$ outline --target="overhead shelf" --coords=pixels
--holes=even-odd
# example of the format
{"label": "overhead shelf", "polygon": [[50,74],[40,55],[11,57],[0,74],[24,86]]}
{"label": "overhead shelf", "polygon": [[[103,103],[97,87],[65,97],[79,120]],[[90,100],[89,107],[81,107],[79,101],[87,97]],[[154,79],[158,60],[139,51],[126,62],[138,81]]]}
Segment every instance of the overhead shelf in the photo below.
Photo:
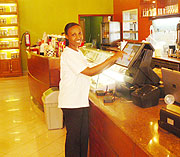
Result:
{"label": "overhead shelf", "polygon": [[0,27],[4,27],[13,26],[18,26],[18,24],[0,24]]}
{"label": "overhead shelf", "polygon": [[8,36],[0,36],[0,38],[18,38],[18,35],[10,35]]}
{"label": "overhead shelf", "polygon": [[171,18],[176,17],[180,17],[180,13],[176,13],[178,14],[171,14],[158,16],[149,17],[150,20],[160,19],[165,18]]}
{"label": "overhead shelf", "polygon": [[7,47],[5,48],[0,48],[0,50],[6,50],[15,49],[19,49],[19,47]]}
{"label": "overhead shelf", "polygon": [[138,31],[133,31],[129,30],[131,31],[123,31],[123,33],[138,33]]}
{"label": "overhead shelf", "polygon": [[0,15],[17,15],[17,12],[0,12]]}

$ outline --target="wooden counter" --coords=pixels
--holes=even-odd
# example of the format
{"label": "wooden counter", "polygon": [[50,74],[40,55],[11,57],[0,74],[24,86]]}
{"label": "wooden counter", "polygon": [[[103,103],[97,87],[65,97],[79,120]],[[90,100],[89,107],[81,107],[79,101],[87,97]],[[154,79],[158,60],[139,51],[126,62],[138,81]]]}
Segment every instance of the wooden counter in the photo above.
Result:
{"label": "wooden counter", "polygon": [[93,93],[91,92],[89,97],[91,106],[90,113],[90,156],[93,157],[110,157],[121,156],[130,157],[134,156],[138,157],[147,156],[180,156],[180,139],[174,135],[162,129],[158,126],[159,115],[161,107],[165,106],[163,100],[159,101],[159,105],[149,108],[144,109],[139,107],[128,101],[123,98],[116,99],[114,103],[106,104],[103,103],[103,97],[98,97]]}
{"label": "wooden counter", "polygon": [[51,87],[59,87],[60,75],[60,58],[54,57],[47,57],[31,53],[29,54],[28,55],[28,79],[30,92],[33,98],[41,105],[43,105],[41,98],[44,91],[45,91]]}
{"label": "wooden counter", "polygon": [[[93,93],[91,91],[89,97],[91,106],[90,111],[90,157],[115,157],[119,156],[126,157],[131,156],[129,157],[135,156],[139,157],[146,156],[170,156],[180,156],[180,139],[174,135],[158,127],[159,114],[161,107],[165,106],[163,101],[161,100],[158,105],[153,107],[144,109],[134,105],[133,103],[126,100],[122,98],[117,98],[114,103],[106,104],[103,103],[103,97],[98,97]],[[32,54],[28,61],[28,67],[29,71],[28,74],[29,86],[31,94],[40,104],[42,104],[41,97],[43,92],[50,87],[59,87],[59,58],[53,58],[36,55]]]}
{"label": "wooden counter", "polygon": [[166,56],[162,56],[160,57],[153,57],[152,60],[151,67],[153,68],[157,67],[155,68],[159,68],[163,67],[175,70],[180,71],[180,59]]}

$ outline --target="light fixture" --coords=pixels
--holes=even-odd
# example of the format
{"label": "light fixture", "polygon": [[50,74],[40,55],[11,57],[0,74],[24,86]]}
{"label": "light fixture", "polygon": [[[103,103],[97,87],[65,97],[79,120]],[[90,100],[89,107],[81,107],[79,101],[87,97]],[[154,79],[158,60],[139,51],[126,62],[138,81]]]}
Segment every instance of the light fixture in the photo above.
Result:
{"label": "light fixture", "polygon": [[17,17],[17,15],[0,15],[0,19],[1,18],[7,17],[5,18],[13,17]]}
{"label": "light fixture", "polygon": [[16,6],[16,4],[14,3],[0,3],[0,6]]}

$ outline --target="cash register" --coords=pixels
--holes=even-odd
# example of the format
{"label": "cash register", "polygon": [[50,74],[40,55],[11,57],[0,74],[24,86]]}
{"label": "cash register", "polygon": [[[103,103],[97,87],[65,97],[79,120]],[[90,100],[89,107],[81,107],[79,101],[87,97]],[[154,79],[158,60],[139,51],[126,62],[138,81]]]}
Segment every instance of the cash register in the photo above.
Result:
{"label": "cash register", "polygon": [[118,92],[124,95],[125,97],[133,100],[133,103],[141,107],[145,108],[157,105],[159,101],[160,90],[158,89],[160,79],[156,73],[154,72],[150,66],[154,49],[150,43],[136,43],[128,42],[124,48],[123,51],[125,52],[122,59],[117,60],[116,64],[120,65],[124,70],[125,77],[124,78],[124,84],[120,83],[117,82],[116,90],[117,94]]}
{"label": "cash register", "polygon": [[116,64],[121,65],[119,66],[124,67],[125,71],[125,75],[129,77],[126,77],[125,82],[130,85],[128,86],[134,85],[138,85],[149,84],[158,85],[160,80],[160,79],[157,74],[153,71],[151,67],[150,68],[153,53],[154,49],[150,43],[136,43],[128,42],[124,48],[123,51],[125,52],[122,59],[117,60]]}
{"label": "cash register", "polygon": [[[100,90],[104,91],[113,90],[116,97],[117,96],[124,96],[129,99],[133,98],[133,102],[139,106],[144,107],[148,107],[153,106],[158,104],[159,96],[159,92],[158,85],[160,80],[156,73],[152,70],[150,66],[154,49],[150,43],[138,43],[128,42],[123,49],[124,53],[122,58],[121,58],[111,67],[99,75],[92,77],[92,83],[91,85],[98,94],[104,95],[104,93],[98,91]],[[96,65],[103,61],[108,57],[114,55],[112,54],[100,51],[93,52],[93,50],[89,50],[91,51],[85,53],[86,58],[91,62],[92,66]]]}

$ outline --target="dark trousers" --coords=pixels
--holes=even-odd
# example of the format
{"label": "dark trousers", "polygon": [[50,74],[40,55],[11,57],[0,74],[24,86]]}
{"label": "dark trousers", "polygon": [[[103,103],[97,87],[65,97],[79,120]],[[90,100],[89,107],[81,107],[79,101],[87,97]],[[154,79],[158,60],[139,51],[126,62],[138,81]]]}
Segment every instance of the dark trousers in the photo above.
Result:
{"label": "dark trousers", "polygon": [[89,128],[89,121],[88,114],[89,108],[79,108],[75,109],[62,109],[63,111],[67,133],[66,134],[65,152],[65,156],[68,157],[87,157],[88,146]]}

